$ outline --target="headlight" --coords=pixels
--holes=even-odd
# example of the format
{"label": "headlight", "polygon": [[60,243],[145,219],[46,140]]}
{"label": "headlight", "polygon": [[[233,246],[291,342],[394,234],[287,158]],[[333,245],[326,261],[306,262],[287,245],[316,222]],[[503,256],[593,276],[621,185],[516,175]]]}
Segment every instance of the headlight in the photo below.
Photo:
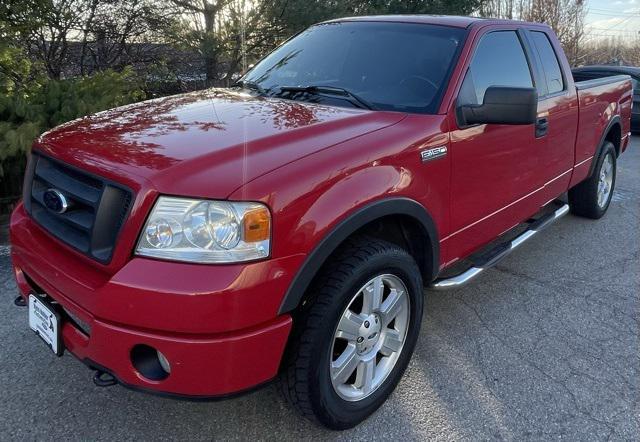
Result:
{"label": "headlight", "polygon": [[249,261],[268,257],[270,248],[271,220],[268,208],[259,203],[202,200],[161,196],[156,203],[141,233],[136,251],[137,255],[180,261],[204,263],[227,263]]}

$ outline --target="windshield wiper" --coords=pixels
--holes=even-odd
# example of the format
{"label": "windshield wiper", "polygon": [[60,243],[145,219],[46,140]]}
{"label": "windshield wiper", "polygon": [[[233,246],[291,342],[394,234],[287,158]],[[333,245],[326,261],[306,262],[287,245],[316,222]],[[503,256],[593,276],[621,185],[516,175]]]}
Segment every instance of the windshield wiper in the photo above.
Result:
{"label": "windshield wiper", "polygon": [[261,94],[266,94],[267,91],[255,81],[247,80],[240,80],[234,84],[236,85],[234,86],[239,86],[248,89],[256,91]]}
{"label": "windshield wiper", "polygon": [[284,92],[299,93],[304,93],[320,95],[330,95],[347,97],[349,102],[350,102],[358,107],[371,110],[377,110],[376,106],[344,88],[331,86],[315,86],[278,86],[278,93]]}

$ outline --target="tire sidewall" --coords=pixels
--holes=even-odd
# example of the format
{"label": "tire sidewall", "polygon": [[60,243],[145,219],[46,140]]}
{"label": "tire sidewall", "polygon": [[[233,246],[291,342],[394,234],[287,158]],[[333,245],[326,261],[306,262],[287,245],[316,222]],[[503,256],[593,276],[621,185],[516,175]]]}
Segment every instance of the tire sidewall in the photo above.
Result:
{"label": "tire sidewall", "polygon": [[[617,173],[617,160],[614,146],[610,143],[605,144],[605,145],[601,155],[599,156],[593,176],[594,177],[593,188],[593,199],[595,208],[598,213],[598,218],[604,215],[608,209],[612,199],[615,188]],[[607,155],[611,157],[613,167],[612,174],[612,181],[611,190],[606,203],[602,208],[598,203],[598,185],[602,168]]]}
{"label": "tire sidewall", "polygon": [[[336,429],[349,428],[366,418],[378,408],[394,390],[406,368],[413,352],[420,330],[424,299],[421,276],[418,268],[413,259],[405,253],[394,251],[395,253],[380,254],[370,258],[351,273],[350,277],[344,282],[326,316],[327,324],[316,338],[311,364],[314,368],[311,373],[310,386],[310,398],[315,407],[323,410],[323,417],[319,417],[324,424]],[[329,368],[334,335],[338,321],[356,293],[361,287],[374,277],[382,274],[392,274],[401,279],[408,291],[410,310],[410,321],[405,342],[400,355],[392,371],[378,389],[369,396],[359,401],[353,402],[344,400],[336,393],[331,382]]]}

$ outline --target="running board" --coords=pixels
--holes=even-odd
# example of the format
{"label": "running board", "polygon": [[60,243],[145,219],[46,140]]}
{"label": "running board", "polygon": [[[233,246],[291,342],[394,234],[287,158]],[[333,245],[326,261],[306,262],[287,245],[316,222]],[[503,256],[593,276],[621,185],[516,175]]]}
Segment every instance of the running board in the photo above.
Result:
{"label": "running board", "polygon": [[569,206],[564,204],[553,212],[543,216],[530,224],[528,229],[509,242],[503,243],[490,250],[486,253],[469,269],[458,275],[447,278],[436,279],[430,286],[430,289],[440,291],[448,290],[458,288],[470,282],[486,270],[494,266],[521,245],[554,222],[565,215],[569,212]]}

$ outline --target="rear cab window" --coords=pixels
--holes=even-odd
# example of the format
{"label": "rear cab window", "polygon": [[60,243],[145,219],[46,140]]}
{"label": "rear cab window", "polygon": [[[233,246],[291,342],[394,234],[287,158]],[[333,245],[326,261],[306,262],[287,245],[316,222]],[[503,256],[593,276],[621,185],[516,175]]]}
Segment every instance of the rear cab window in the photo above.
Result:
{"label": "rear cab window", "polygon": [[539,31],[530,31],[530,35],[536,50],[539,54],[542,65],[543,75],[545,77],[547,89],[547,93],[551,95],[559,93],[565,90],[565,83],[560,65],[556,54],[546,33]]}

